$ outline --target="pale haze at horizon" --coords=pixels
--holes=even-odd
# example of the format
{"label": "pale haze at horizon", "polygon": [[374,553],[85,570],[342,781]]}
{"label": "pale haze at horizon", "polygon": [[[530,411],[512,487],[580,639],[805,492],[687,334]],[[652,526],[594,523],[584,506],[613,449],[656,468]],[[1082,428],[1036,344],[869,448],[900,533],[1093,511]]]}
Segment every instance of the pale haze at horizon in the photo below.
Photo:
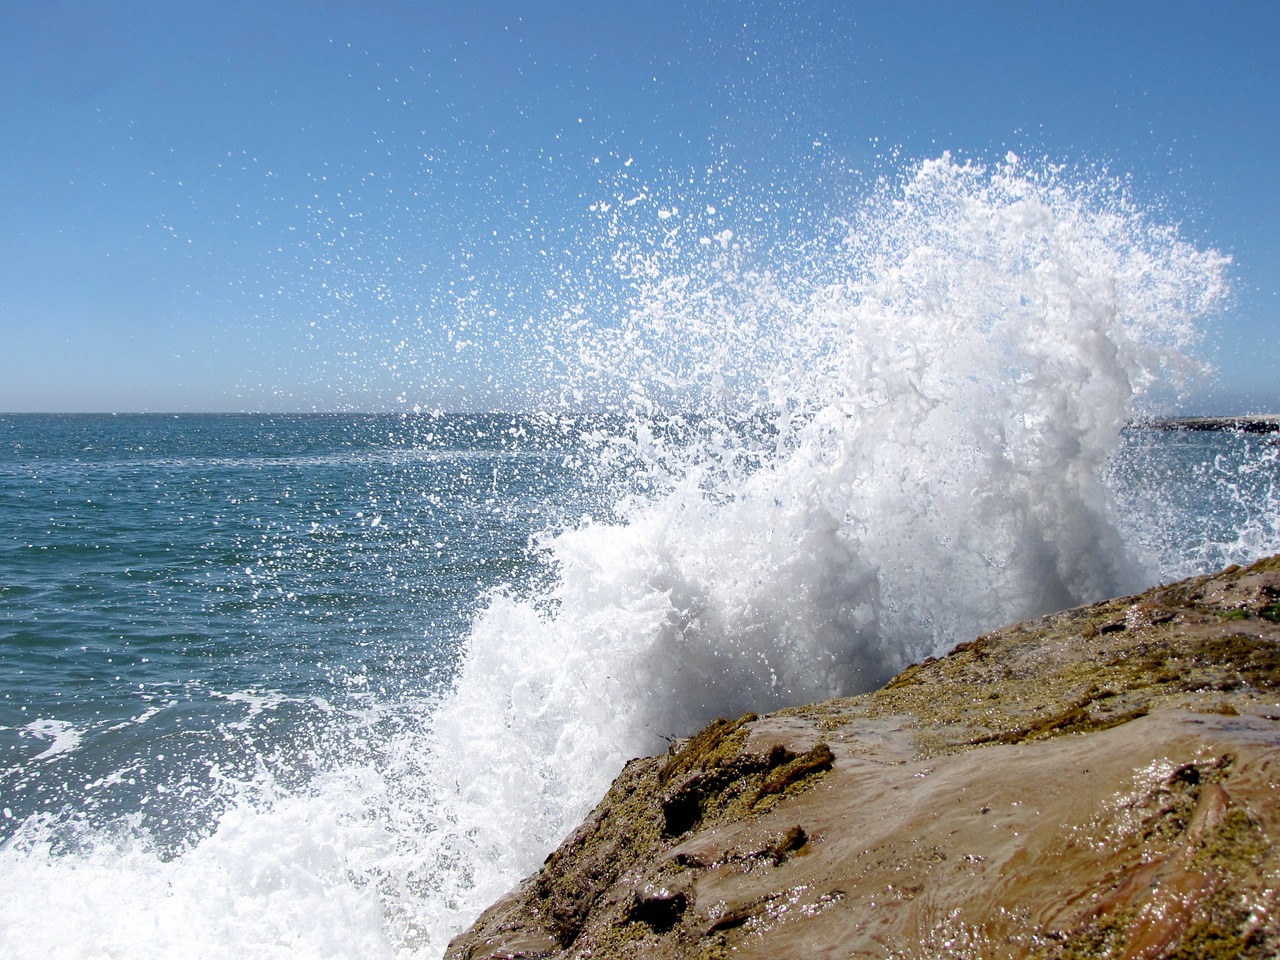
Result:
{"label": "pale haze at horizon", "polygon": [[[1204,354],[1219,371],[1179,412],[1218,414],[1280,411],[1280,185],[1275,154],[1280,145],[1280,7],[1265,3],[1020,4],[866,3],[467,3],[95,4],[58,1],[7,7],[0,19],[0,411],[229,411],[520,408],[523,388],[502,337],[582,281],[569,276],[559,291],[548,281],[591,265],[576,245],[593,230],[590,208],[619,178],[670,189],[715,171],[711,187],[757,200],[776,190],[778,217],[836,217],[863,183],[940,153],[990,164],[1011,152],[1129,178],[1131,194],[1194,243],[1231,255],[1232,301],[1207,324]],[[448,340],[465,317],[471,350]]]}

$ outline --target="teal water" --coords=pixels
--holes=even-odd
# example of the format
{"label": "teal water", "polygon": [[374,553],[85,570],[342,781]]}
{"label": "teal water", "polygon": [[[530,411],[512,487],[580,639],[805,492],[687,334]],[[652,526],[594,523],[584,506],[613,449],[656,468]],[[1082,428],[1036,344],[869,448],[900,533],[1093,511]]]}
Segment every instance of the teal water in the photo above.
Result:
{"label": "teal water", "polygon": [[582,506],[579,476],[563,466],[578,444],[575,424],[506,417],[216,416],[21,416],[0,417],[0,838],[35,813],[106,819],[141,813],[160,836],[175,842],[208,829],[225,799],[225,781],[252,779],[264,761],[288,780],[306,775],[306,757],[336,718],[379,709],[402,698],[431,696],[447,682],[478,598],[495,585],[527,579],[536,569],[527,549],[531,536]]}

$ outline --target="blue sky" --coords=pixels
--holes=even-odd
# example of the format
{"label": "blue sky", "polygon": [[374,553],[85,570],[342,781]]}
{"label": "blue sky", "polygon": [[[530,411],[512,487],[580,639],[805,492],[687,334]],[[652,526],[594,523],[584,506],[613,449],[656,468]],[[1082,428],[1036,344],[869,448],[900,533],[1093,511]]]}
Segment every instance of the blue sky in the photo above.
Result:
{"label": "blue sky", "polygon": [[516,346],[468,355],[448,340],[462,314],[473,317],[470,336],[496,341],[571,285],[606,247],[586,209],[605,184],[627,176],[678,189],[709,173],[756,199],[775,196],[777,216],[834,216],[875,174],[949,150],[960,158],[995,159],[1010,151],[1130,177],[1132,193],[1193,241],[1232,255],[1233,303],[1207,330],[1221,382],[1190,401],[1195,413],[1280,409],[1280,178],[1276,159],[1280,144],[1280,6],[1272,3],[918,3],[308,2],[50,2],[0,8],[0,411],[281,410],[464,407],[488,404]]}

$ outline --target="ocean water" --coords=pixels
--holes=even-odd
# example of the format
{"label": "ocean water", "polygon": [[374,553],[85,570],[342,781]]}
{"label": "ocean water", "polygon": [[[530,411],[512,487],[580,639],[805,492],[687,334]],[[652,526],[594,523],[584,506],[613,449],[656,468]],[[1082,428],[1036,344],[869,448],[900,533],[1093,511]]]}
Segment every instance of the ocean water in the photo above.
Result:
{"label": "ocean water", "polygon": [[18,416],[1,418],[2,454],[4,675],[8,676],[0,716],[5,785],[2,837],[29,817],[68,809],[100,818],[140,811],[168,843],[204,829],[223,801],[214,784],[233,778],[250,781],[275,746],[289,745],[276,774],[295,779],[302,756],[335,715],[373,717],[390,702],[436,693],[449,683],[477,598],[496,585],[526,583],[537,568],[527,549],[534,533],[557,523],[584,498],[565,462],[583,426],[511,417],[205,416]]}
{"label": "ocean water", "polygon": [[1195,347],[1225,292],[1226,263],[1135,208],[1119,185],[1009,161],[989,169],[940,158],[885,183],[821,235],[756,243],[718,221],[711,204],[658,205],[648,226],[617,216],[605,232],[616,282],[607,304],[590,299],[602,279],[585,280],[578,307],[530,332],[529,353],[548,357],[546,399],[522,414],[2,416],[0,432],[0,955],[16,957],[433,957],[480,910],[535,867],[596,800],[623,763],[715,718],[873,688],[901,667],[1003,623],[1280,551],[1280,447],[1272,436],[1156,430],[1131,424],[1163,411],[1199,373]]}

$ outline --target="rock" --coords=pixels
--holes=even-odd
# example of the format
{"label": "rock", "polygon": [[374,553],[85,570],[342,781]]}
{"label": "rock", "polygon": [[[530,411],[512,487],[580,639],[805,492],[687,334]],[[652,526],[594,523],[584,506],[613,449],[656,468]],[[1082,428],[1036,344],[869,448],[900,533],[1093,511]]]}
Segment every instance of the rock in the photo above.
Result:
{"label": "rock", "polygon": [[1280,556],[1254,564],[1012,626],[962,645],[946,657],[910,667],[878,692],[755,717],[718,721],[663,756],[628,763],[598,807],[545,864],[448,947],[451,960],[526,957],[584,958],[983,957],[1079,958],[1276,957],[1280,951]]}

